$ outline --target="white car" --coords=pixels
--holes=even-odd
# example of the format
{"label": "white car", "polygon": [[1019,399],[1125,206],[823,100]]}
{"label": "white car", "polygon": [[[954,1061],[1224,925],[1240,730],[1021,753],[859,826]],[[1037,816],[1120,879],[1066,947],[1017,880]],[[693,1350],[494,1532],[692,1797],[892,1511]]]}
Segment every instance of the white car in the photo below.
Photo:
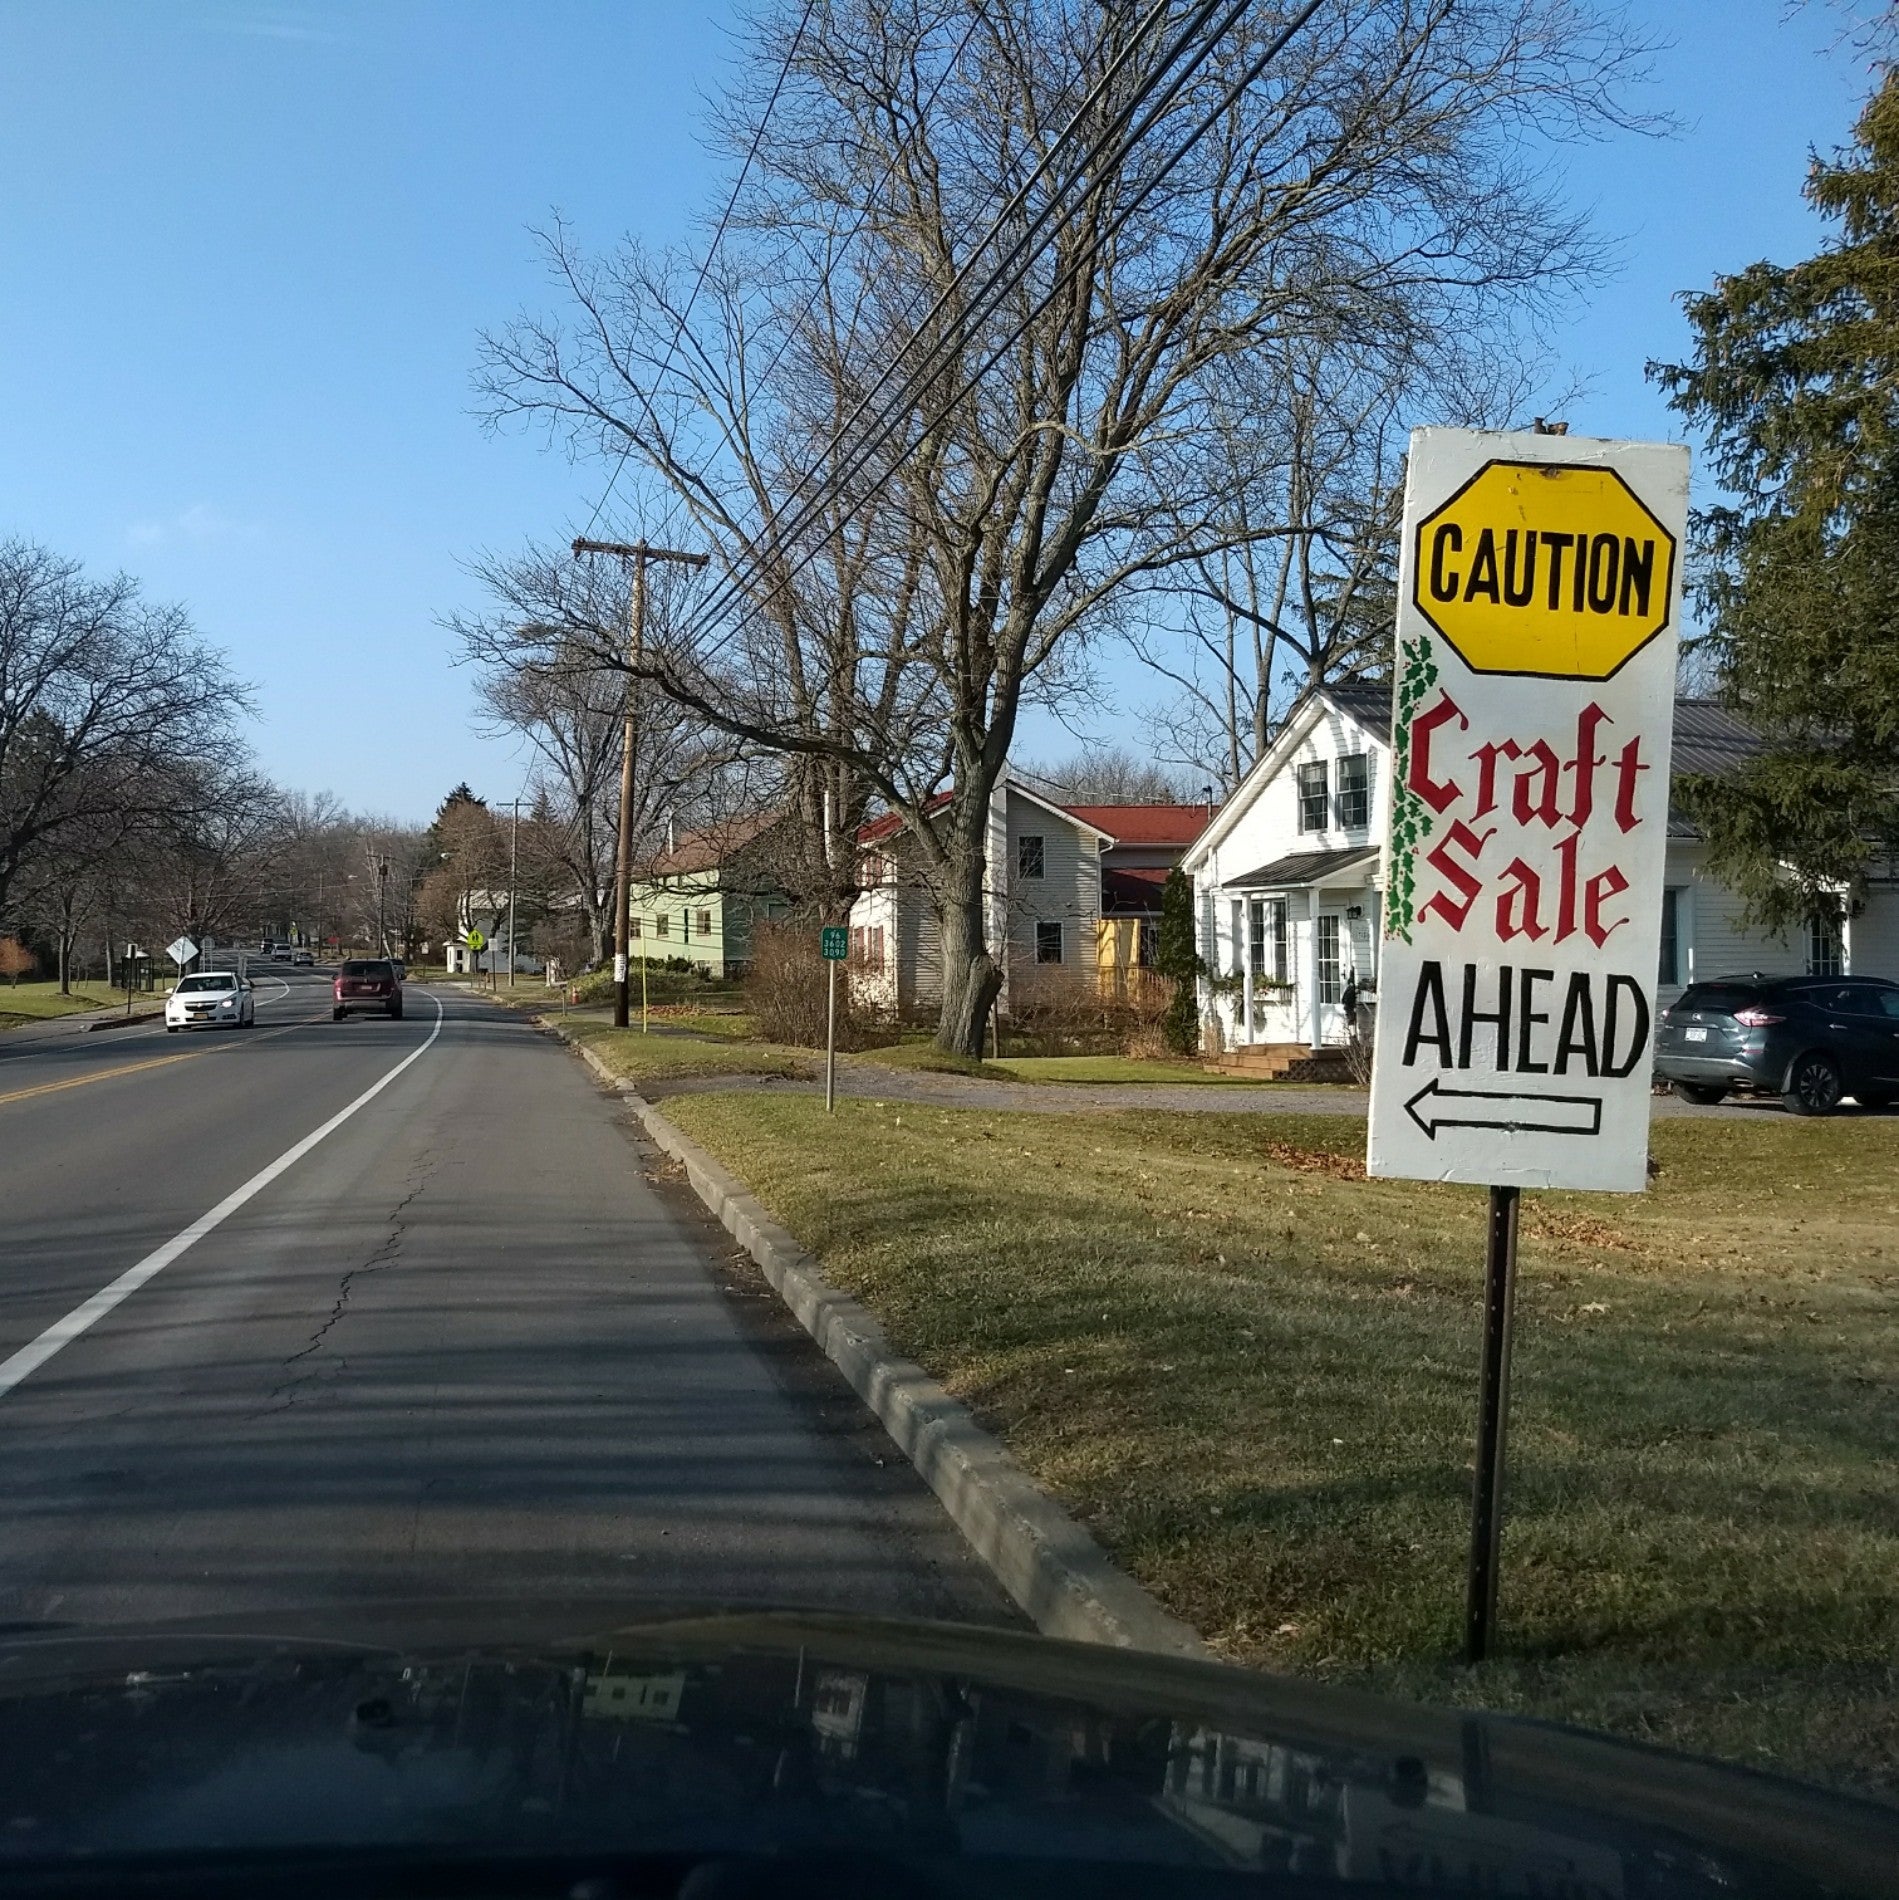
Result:
{"label": "white car", "polygon": [[234,972],[208,972],[182,976],[166,1000],[165,1021],[168,1034],[188,1027],[209,1026],[250,1027],[254,1022],[254,997],[252,985]]}

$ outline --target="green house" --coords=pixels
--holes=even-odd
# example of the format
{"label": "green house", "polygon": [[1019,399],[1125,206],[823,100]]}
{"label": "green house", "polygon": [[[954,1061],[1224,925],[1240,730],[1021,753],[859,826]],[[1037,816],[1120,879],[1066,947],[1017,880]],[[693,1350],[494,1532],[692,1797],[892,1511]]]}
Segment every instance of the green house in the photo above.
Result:
{"label": "green house", "polygon": [[758,919],[787,914],[793,907],[774,862],[774,832],[785,822],[781,813],[768,813],[730,821],[679,837],[671,848],[635,869],[630,895],[631,955],[656,960],[685,957],[717,977],[741,977],[750,965],[753,925]]}

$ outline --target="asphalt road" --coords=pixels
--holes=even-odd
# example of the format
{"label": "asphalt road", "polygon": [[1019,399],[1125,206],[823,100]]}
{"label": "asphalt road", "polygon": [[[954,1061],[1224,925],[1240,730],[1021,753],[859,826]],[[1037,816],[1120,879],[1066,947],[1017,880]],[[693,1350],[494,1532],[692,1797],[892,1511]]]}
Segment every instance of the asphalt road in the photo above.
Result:
{"label": "asphalt road", "polygon": [[329,1021],[327,976],[291,971],[260,980],[256,1028],[168,1036],[157,1026],[0,1045],[0,1627],[99,1623],[379,1604],[582,1598],[695,1607],[766,1603],[1009,1622],[1014,1614],[913,1473],[724,1236],[659,1168],[623,1111],[561,1046],[523,1021],[451,992],[411,988],[405,1021]]}

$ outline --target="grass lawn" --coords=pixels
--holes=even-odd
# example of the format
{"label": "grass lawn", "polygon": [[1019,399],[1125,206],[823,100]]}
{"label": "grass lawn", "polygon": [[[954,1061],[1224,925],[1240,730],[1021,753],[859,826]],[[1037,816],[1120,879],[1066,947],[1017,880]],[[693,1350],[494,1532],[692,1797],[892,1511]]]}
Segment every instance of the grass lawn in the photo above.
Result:
{"label": "grass lawn", "polygon": [[[624,1078],[635,1083],[720,1075],[809,1076],[815,1072],[813,1052],[751,1041],[735,1041],[728,1036],[673,1033],[644,1033],[636,1026],[621,1031],[591,1019],[575,1018],[566,1026],[572,1039],[587,1044]],[[558,1011],[548,1011],[549,1020],[558,1020]]]}
{"label": "grass lawn", "polygon": [[853,1059],[896,1069],[972,1076],[1007,1082],[1016,1079],[1003,1067],[988,1061],[945,1053],[937,1049],[930,1038],[907,1037],[896,1043],[854,1052]]}
{"label": "grass lawn", "polygon": [[1482,1254],[1480,1190],[1362,1179],[1363,1126],[1336,1118],[1134,1112],[1084,1118],[840,1101],[833,1121],[809,1098],[706,1095],[669,1103],[668,1113],[737,1171],[908,1350],[966,1398],[1146,1586],[1229,1656],[1426,1698],[1531,1712],[1899,1795],[1899,1120],[1675,1120],[1653,1129],[1660,1174],[1645,1196],[1526,1196],[1501,1609],[1502,1658],[1472,1673],[1456,1662],[1468,1520]]}
{"label": "grass lawn", "polygon": [[124,992],[111,990],[101,985],[74,985],[71,995],[61,995],[56,981],[23,982],[16,986],[0,983],[0,1030],[23,1022],[43,1020],[124,1004]]}

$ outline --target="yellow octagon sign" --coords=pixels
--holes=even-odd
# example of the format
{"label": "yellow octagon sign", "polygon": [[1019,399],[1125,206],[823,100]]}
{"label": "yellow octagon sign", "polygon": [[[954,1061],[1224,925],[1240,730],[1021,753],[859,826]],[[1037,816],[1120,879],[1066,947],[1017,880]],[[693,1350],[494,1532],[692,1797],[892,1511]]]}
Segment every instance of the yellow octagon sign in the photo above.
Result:
{"label": "yellow octagon sign", "polygon": [[1493,460],[1419,523],[1413,555],[1414,606],[1476,672],[1592,680],[1607,679],[1668,624],[1673,596],[1677,542],[1614,470],[1599,467]]}

